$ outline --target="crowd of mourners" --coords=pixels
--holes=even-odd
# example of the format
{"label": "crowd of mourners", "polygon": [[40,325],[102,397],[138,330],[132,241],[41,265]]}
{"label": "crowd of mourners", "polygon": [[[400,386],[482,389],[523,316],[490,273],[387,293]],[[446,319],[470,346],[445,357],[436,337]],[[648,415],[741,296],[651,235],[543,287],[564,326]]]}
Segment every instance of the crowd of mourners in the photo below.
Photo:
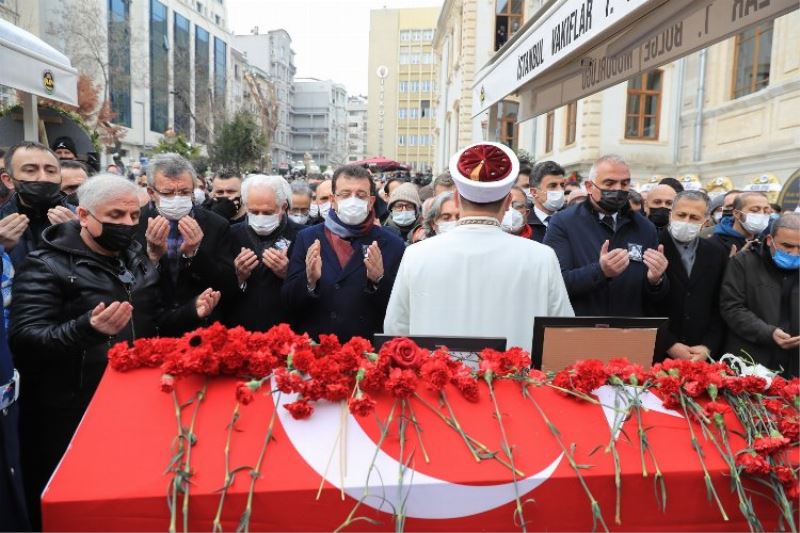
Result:
{"label": "crowd of mourners", "polygon": [[[3,317],[0,334],[0,529],[40,528],[40,495],[69,443],[105,370],[107,348],[120,341],[156,336],[175,336],[216,321],[260,332],[282,322],[315,338],[328,332],[344,340],[393,331],[386,312],[405,251],[458,227],[465,204],[447,171],[425,186],[395,178],[385,180],[360,166],[340,166],[329,180],[315,175],[289,182],[280,176],[219,171],[206,181],[180,154],[158,154],[124,178],[112,168],[94,176],[64,141],[53,148],[26,141],[0,155],[0,233]],[[800,239],[800,213],[782,211],[761,193],[732,191],[711,198],[701,190],[683,190],[679,181],[667,178],[646,193],[633,191],[629,166],[619,157],[605,156],[596,161],[582,183],[567,179],[564,169],[553,160],[521,165],[499,224],[506,233],[543,244],[555,253],[568,299],[575,316],[668,317],[668,323],[658,333],[653,357],[698,360],[744,351],[760,363],[787,376],[798,376]],[[501,321],[521,320],[497,308]],[[533,298],[548,299],[548,290]]]}

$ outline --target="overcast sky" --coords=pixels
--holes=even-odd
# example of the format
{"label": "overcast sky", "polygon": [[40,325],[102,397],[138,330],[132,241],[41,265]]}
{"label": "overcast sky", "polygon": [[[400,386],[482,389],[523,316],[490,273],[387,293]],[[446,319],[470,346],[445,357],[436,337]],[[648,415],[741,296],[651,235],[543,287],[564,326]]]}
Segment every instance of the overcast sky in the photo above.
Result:
{"label": "overcast sky", "polygon": [[297,72],[296,77],[313,77],[321,79],[330,79],[345,85],[349,94],[367,94],[368,74],[368,52],[370,11],[374,9],[441,6],[443,0],[228,0],[227,4],[231,30],[237,34],[247,34],[257,25],[260,33],[282,28],[289,32],[293,42]]}

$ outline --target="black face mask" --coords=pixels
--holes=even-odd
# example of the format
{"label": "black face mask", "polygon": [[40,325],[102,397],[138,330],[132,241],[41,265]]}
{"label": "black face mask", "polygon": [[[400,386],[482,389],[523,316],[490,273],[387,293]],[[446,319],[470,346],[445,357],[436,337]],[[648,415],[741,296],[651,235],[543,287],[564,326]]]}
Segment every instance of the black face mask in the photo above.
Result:
{"label": "black face mask", "polygon": [[733,217],[733,208],[723,208],[722,213],[722,218],[731,217]]}
{"label": "black face mask", "polygon": [[135,237],[138,227],[137,225],[118,224],[114,223],[101,222],[102,226],[102,233],[98,236],[92,236],[96,243],[105,249],[112,252],[120,252],[129,248]]}
{"label": "black face mask", "polygon": [[657,228],[661,228],[665,227],[669,224],[671,209],[666,207],[659,207],[657,208],[651,208],[650,213],[648,217],[653,223]]}
{"label": "black face mask", "polygon": [[209,208],[209,209],[227,220],[232,219],[237,213],[239,209],[235,203],[226,197],[219,197],[213,199]]}
{"label": "black face mask", "polygon": [[57,205],[61,196],[60,184],[58,183],[39,181],[22,181],[14,180],[15,189],[24,204],[36,210],[45,211]]}
{"label": "black face mask", "polygon": [[600,208],[607,212],[614,213],[619,212],[624,206],[628,204],[629,198],[629,191],[625,190],[606,190],[597,188],[601,191],[601,198],[598,204]]}

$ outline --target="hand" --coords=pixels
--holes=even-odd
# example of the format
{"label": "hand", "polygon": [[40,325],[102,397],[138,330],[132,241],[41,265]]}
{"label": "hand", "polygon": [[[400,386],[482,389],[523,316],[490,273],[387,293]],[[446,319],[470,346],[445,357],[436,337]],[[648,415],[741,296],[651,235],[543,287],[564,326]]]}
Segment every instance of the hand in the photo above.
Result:
{"label": "hand", "polygon": [[210,288],[208,288],[195,299],[196,310],[198,318],[205,318],[209,316],[219,302],[221,295],[220,291],[215,291]]}
{"label": "hand", "polygon": [[270,248],[263,251],[262,261],[266,267],[273,271],[275,275],[282,279],[286,277],[288,270],[289,261],[286,250],[279,250]]}
{"label": "hand", "polygon": [[255,268],[258,264],[258,259],[255,253],[250,249],[242,247],[239,255],[235,258],[234,263],[239,284],[242,285],[250,276]]}
{"label": "hand", "polygon": [[706,346],[702,345],[690,346],[689,350],[692,356],[692,361],[704,361],[708,359],[710,355],[710,350]]}
{"label": "hand", "polygon": [[372,283],[376,283],[384,276],[384,268],[381,251],[376,241],[372,241],[374,242],[368,247],[367,256],[364,260],[366,268],[367,277]]}
{"label": "hand", "polygon": [[77,219],[77,215],[67,208],[63,206],[57,206],[48,210],[47,216],[51,224],[55,225],[56,224],[62,223]]}
{"label": "hand", "polygon": [[783,349],[788,349],[797,348],[800,344],[800,336],[792,337],[781,329],[777,327],[773,332],[772,338],[779,347]]}
{"label": "hand", "polygon": [[124,302],[116,301],[107,306],[103,303],[98,304],[92,311],[90,318],[90,325],[97,331],[109,336],[113,336],[120,332],[127,324],[130,320],[132,315],[133,307],[129,302]]}
{"label": "hand", "polygon": [[689,346],[682,343],[674,343],[667,351],[667,353],[672,359],[693,360],[694,356]]}
{"label": "hand", "polygon": [[321,246],[318,238],[309,248],[306,255],[306,270],[307,282],[309,287],[315,287],[321,277],[322,273]]}
{"label": "hand", "polygon": [[158,216],[148,220],[147,227],[145,234],[145,238],[147,242],[147,254],[152,263],[158,263],[163,256],[167,253],[167,240],[170,229],[170,223],[164,216]]}
{"label": "hand", "polygon": [[179,220],[178,225],[179,232],[183,238],[183,241],[180,247],[180,252],[187,257],[191,257],[196,254],[204,235],[199,225],[193,217],[185,216]]}
{"label": "hand", "polygon": [[29,226],[29,220],[27,216],[17,213],[13,213],[0,220],[0,244],[7,250],[13,249],[17,244],[20,238]]}
{"label": "hand", "polygon": [[647,249],[643,255],[643,260],[648,269],[647,274],[648,282],[652,285],[657,285],[661,280],[667,268],[669,263],[663,252],[664,248],[663,245],[659,245],[657,250]]}
{"label": "hand", "polygon": [[754,246],[758,245],[759,241],[756,239],[750,239],[752,240],[747,240],[741,250],[743,252],[748,250]]}
{"label": "hand", "polygon": [[614,278],[622,274],[629,265],[630,261],[627,250],[621,249],[616,249],[610,252],[608,250],[610,241],[606,240],[603,244],[601,248],[599,261],[601,269],[606,278]]}
{"label": "hand", "polygon": [[732,244],[731,247],[729,254],[729,258],[731,258],[735,256],[738,252],[737,246],[734,244]]}

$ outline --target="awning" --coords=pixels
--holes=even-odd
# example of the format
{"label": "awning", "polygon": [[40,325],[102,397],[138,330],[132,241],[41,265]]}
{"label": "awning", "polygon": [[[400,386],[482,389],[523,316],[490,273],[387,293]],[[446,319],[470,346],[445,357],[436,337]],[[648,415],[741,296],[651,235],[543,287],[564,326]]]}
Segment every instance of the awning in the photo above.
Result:
{"label": "awning", "polygon": [[78,77],[77,70],[72,67],[70,61],[65,55],[32,34],[0,18],[0,84],[28,93],[77,106],[77,85]]}
{"label": "awning", "polygon": [[476,75],[473,91],[473,116],[478,115],[511,94],[518,94],[521,102],[519,116],[521,122],[626,80],[640,73],[658,67],[729,37],[751,26],[782,15],[798,8],[798,0],[562,0],[555,3],[516,38]]}

